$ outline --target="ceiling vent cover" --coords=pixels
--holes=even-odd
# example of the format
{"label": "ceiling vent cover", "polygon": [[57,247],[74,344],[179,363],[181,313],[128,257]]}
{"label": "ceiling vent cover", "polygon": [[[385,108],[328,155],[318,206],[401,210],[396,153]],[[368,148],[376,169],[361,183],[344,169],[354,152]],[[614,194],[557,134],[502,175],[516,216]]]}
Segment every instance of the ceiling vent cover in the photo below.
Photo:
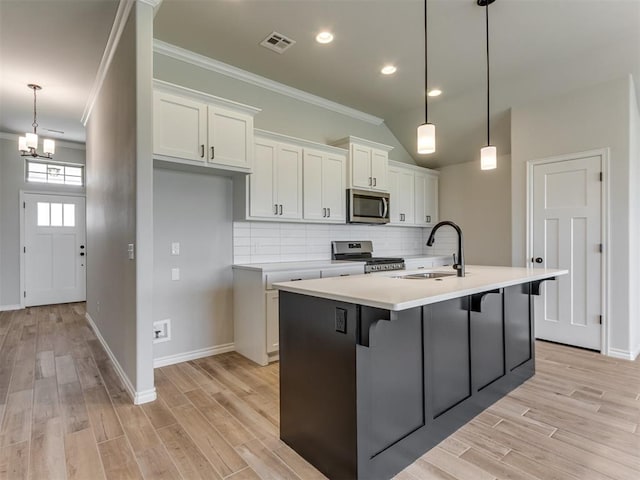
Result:
{"label": "ceiling vent cover", "polygon": [[285,51],[296,43],[296,41],[287,37],[284,35],[277,32],[273,32],[263,40],[260,44],[265,47],[280,54],[284,53]]}

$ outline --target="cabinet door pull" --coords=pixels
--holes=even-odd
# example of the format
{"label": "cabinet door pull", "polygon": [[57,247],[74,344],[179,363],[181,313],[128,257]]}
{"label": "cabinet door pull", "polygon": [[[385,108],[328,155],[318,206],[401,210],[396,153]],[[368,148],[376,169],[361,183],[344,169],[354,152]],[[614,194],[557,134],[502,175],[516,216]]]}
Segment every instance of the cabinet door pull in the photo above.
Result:
{"label": "cabinet door pull", "polygon": [[328,209],[324,208],[323,209],[323,217],[326,217],[327,215],[326,210]]}
{"label": "cabinet door pull", "polygon": [[427,223],[431,223],[431,216],[429,215],[426,216],[426,221]]}
{"label": "cabinet door pull", "polygon": [[276,204],[274,204],[274,215],[278,215],[278,205]]}
{"label": "cabinet door pull", "polygon": [[279,215],[283,215],[283,207],[281,203],[279,206]]}
{"label": "cabinet door pull", "polygon": [[205,146],[203,143],[201,146],[201,158],[204,158],[205,154],[204,151],[205,153]]}
{"label": "cabinet door pull", "polygon": [[209,147],[211,148],[211,159],[214,159],[215,157],[215,147],[213,146]]}
{"label": "cabinet door pull", "polygon": [[375,177],[373,177],[373,186],[377,186],[377,178]]}
{"label": "cabinet door pull", "polygon": [[330,208],[327,208],[328,214],[329,219],[331,215]]}
{"label": "cabinet door pull", "polygon": [[300,281],[303,279],[301,278],[292,278],[294,279],[290,279],[290,281]]}
{"label": "cabinet door pull", "polygon": [[372,186],[372,177],[369,177],[368,181],[369,179],[369,186]]}

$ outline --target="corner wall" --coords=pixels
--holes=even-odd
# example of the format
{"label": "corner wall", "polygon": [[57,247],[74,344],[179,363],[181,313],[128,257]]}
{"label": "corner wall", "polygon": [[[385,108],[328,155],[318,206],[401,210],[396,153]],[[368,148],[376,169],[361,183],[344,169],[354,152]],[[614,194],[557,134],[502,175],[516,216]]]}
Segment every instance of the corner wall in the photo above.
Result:
{"label": "corner wall", "polygon": [[[64,194],[70,193],[75,194],[86,192],[84,187],[77,187],[49,184],[27,183],[25,179],[25,158],[20,156],[18,149],[18,134],[8,134],[0,133],[0,311],[4,308],[11,309],[19,308],[21,303],[20,282],[20,217],[21,213],[19,201],[20,191],[57,193]],[[56,142],[56,152],[53,161],[85,165],[85,154],[84,145],[61,142]]]}
{"label": "corner wall", "polygon": [[609,204],[610,244],[606,246],[610,253],[610,331],[609,346],[605,345],[605,351],[613,350],[620,355],[630,352],[630,298],[637,296],[630,288],[630,234],[629,217],[630,213],[629,90],[630,77],[624,77],[589,88],[572,91],[564,95],[549,98],[512,109],[512,161],[511,180],[512,202],[512,260],[514,266],[525,266],[526,206],[526,161],[597,149],[608,148],[610,153],[610,200]]}
{"label": "corner wall", "polygon": [[[154,400],[152,336],[153,229],[151,136],[152,116],[152,7],[136,1],[125,22],[123,31],[90,114],[87,125],[87,244],[89,253],[87,269],[87,312],[135,403]],[[128,259],[128,245],[134,245],[135,259]]]}

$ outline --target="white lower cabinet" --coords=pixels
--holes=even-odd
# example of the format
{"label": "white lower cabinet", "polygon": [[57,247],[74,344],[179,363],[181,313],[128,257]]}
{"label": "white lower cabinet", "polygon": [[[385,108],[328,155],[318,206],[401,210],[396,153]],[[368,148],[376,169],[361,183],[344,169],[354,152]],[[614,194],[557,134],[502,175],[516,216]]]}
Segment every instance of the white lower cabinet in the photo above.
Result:
{"label": "white lower cabinet", "polygon": [[270,269],[233,267],[234,331],[235,350],[239,353],[262,366],[279,359],[279,291],[272,287],[274,283],[360,274],[364,274],[364,265],[360,264],[332,266],[329,260],[325,266],[313,261],[315,268],[271,271]]}

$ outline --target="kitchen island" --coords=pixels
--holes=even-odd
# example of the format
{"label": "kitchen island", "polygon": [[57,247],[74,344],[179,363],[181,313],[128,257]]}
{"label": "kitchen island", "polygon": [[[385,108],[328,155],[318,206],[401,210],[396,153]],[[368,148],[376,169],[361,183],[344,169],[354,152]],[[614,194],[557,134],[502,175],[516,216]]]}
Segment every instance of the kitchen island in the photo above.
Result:
{"label": "kitchen island", "polygon": [[393,476],[483,410],[534,374],[533,295],[540,295],[543,281],[568,273],[564,270],[468,266],[466,277],[402,278],[413,272],[399,272],[279,283],[275,285],[280,291],[280,438],[331,479],[385,479]]}

